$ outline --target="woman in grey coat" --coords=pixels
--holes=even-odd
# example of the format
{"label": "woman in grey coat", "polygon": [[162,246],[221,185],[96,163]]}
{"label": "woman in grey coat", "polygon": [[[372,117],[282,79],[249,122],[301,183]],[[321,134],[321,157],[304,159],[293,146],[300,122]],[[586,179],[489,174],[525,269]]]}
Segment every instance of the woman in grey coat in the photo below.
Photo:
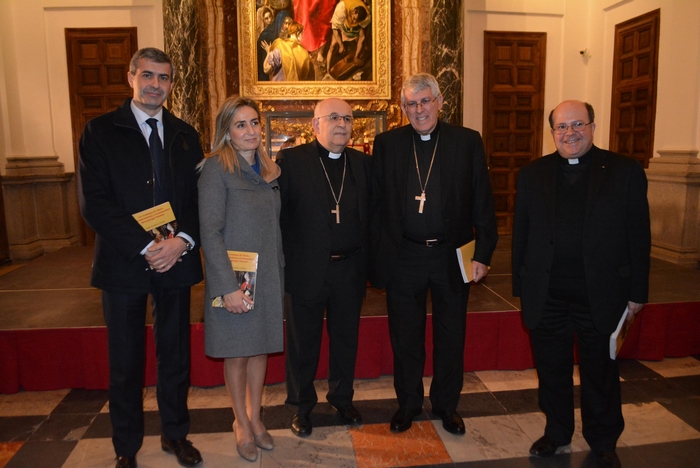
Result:
{"label": "woman in grey coat", "polygon": [[[283,351],[283,270],[284,262],[279,224],[280,194],[277,179],[281,170],[265,153],[261,138],[261,117],[258,105],[249,98],[228,98],[222,105],[217,116],[212,152],[202,162],[198,186],[201,241],[205,259],[206,281],[205,306],[205,351],[208,356],[224,359],[224,376],[235,416],[234,429],[239,454],[246,460],[255,461],[258,455],[257,447],[268,450],[273,449],[273,440],[261,422],[260,411],[268,354]],[[252,252],[259,254],[255,275],[236,275],[226,251]],[[254,285],[254,295],[245,294]],[[218,307],[212,304],[217,297],[220,302]]]}

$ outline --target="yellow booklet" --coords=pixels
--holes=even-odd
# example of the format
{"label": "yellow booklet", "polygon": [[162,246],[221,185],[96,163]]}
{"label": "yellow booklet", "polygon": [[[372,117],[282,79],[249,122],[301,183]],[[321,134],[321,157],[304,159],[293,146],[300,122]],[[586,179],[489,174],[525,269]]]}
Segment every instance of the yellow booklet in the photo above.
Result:
{"label": "yellow booklet", "polygon": [[[257,278],[256,278],[258,263],[258,253],[253,252],[235,251],[228,250],[227,253],[233,269],[240,290],[255,302],[255,289]],[[223,296],[218,296],[212,299],[212,307],[224,307],[224,300]],[[253,304],[250,309],[254,308]]]}
{"label": "yellow booklet", "polygon": [[629,311],[629,307],[626,307],[615,331],[610,335],[610,358],[615,360],[620,350],[632,324],[634,318],[628,320]]}
{"label": "yellow booklet", "polygon": [[456,252],[459,264],[463,279],[465,283],[471,282],[473,280],[472,273],[472,262],[475,250],[475,239],[467,243],[456,249]]}
{"label": "yellow booklet", "polygon": [[132,215],[146,231],[151,233],[156,242],[174,237],[177,232],[177,224],[175,216],[169,201],[161,204],[143,211],[136,213]]}

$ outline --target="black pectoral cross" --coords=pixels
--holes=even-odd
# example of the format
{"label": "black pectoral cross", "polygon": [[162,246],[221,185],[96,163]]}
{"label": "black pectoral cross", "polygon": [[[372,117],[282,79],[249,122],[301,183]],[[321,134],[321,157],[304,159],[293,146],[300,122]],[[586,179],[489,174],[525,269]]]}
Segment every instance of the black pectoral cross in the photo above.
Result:
{"label": "black pectoral cross", "polygon": [[414,197],[415,200],[420,202],[418,210],[418,213],[421,214],[423,213],[424,204],[426,200],[426,197],[425,192],[422,192],[420,196],[418,196]]}

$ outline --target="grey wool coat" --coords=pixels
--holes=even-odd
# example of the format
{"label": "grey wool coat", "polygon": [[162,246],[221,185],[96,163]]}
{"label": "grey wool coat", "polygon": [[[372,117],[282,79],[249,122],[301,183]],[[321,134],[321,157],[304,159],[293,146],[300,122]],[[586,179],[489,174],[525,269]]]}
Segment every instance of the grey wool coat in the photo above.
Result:
{"label": "grey wool coat", "polygon": [[[209,158],[203,163],[198,184],[200,228],[202,247],[205,259],[205,353],[211,357],[221,358],[240,357],[279,352],[283,349],[283,282],[284,261],[279,220],[281,202],[278,181],[279,169],[273,162],[272,167],[277,173],[265,180],[255,173],[248,163],[239,155],[240,172],[225,172],[216,157]],[[233,292],[240,288],[227,255],[227,249],[259,253],[254,309],[244,314],[234,314],[223,308],[212,307],[212,298]]]}

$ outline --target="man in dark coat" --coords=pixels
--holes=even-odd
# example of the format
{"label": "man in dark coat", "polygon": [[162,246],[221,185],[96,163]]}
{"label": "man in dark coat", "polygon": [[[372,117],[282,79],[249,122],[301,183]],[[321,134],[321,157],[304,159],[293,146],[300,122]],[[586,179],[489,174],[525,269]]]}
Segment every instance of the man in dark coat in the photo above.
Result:
{"label": "man in dark coat", "polygon": [[347,146],[352,134],[352,110],[344,100],[331,98],[316,104],[312,124],[317,139],[313,142],[281,151],[277,157],[282,171],[279,181],[282,201],[281,223],[285,261],[285,289],[291,296],[291,308],[286,315],[286,364],[287,404],[297,407],[290,428],[297,436],[308,436],[312,430],[310,414],[317,401],[314,380],[318,365],[325,310],[330,352],[327,401],[337,410],[338,417],[344,424],[355,425],[362,423],[361,415],[352,403],[354,374],[357,351],[360,311],[366,290],[369,220],[369,193],[371,157]]}
{"label": "man in dark coat", "polygon": [[593,146],[595,125],[593,108],[589,104],[577,101],[565,101],[553,110],[549,118],[557,152],[534,161],[521,169],[518,178],[512,247],[513,294],[521,297],[523,319],[530,332],[539,381],[539,404],[547,419],[544,435],[531,446],[530,453],[536,457],[552,456],[558,447],[569,444],[574,431],[573,372],[574,358],[573,349],[575,336],[578,349],[581,390],[581,412],[583,435],[597,457],[599,466],[619,466],[620,462],[615,452],[616,443],[624,427],[617,362],[610,358],[610,338],[627,306],[630,320],[647,302],[650,255],[650,226],[646,178],[642,166],[633,160]]}
{"label": "man in dark coat", "polygon": [[[145,337],[144,328],[148,295],[152,295],[157,362],[157,398],[161,421],[161,443],[163,450],[175,454],[180,464],[194,467],[202,462],[200,454],[186,438],[190,425],[187,403],[190,369],[190,287],[203,279],[199,251],[199,235],[196,166],[203,156],[198,135],[194,128],[173,116],[163,107],[172,87],[173,68],[169,57],[159,49],[147,48],[138,51],[132,59],[127,78],[135,93],[122,106],[87,123],[80,142],[79,193],[83,217],[96,234],[96,241],[91,284],[102,290],[103,309],[108,335],[110,374],[109,396],[114,445],[117,456],[117,467],[136,467],[135,455],[142,445],[144,430],[142,397]],[[169,201],[176,221],[168,224],[175,233],[155,238],[138,223],[132,215]]]}
{"label": "man in dark coat", "polygon": [[432,295],[433,355],[434,374],[430,392],[433,413],[441,419],[446,430],[456,434],[465,434],[464,422],[456,410],[463,383],[466,312],[470,286],[463,281],[455,249],[476,239],[472,271],[475,283],[486,276],[491,257],[497,242],[497,228],[492,194],[481,137],[476,131],[437,120],[443,101],[437,81],[431,74],[416,74],[403,83],[401,105],[411,124],[379,135],[375,140],[373,158],[372,270],[370,280],[375,287],[386,288],[390,336],[394,355],[394,383],[399,406],[390,423],[391,431],[398,432],[409,430],[414,417],[420,413],[424,397],[422,380],[425,360],[425,330],[427,293]]}

